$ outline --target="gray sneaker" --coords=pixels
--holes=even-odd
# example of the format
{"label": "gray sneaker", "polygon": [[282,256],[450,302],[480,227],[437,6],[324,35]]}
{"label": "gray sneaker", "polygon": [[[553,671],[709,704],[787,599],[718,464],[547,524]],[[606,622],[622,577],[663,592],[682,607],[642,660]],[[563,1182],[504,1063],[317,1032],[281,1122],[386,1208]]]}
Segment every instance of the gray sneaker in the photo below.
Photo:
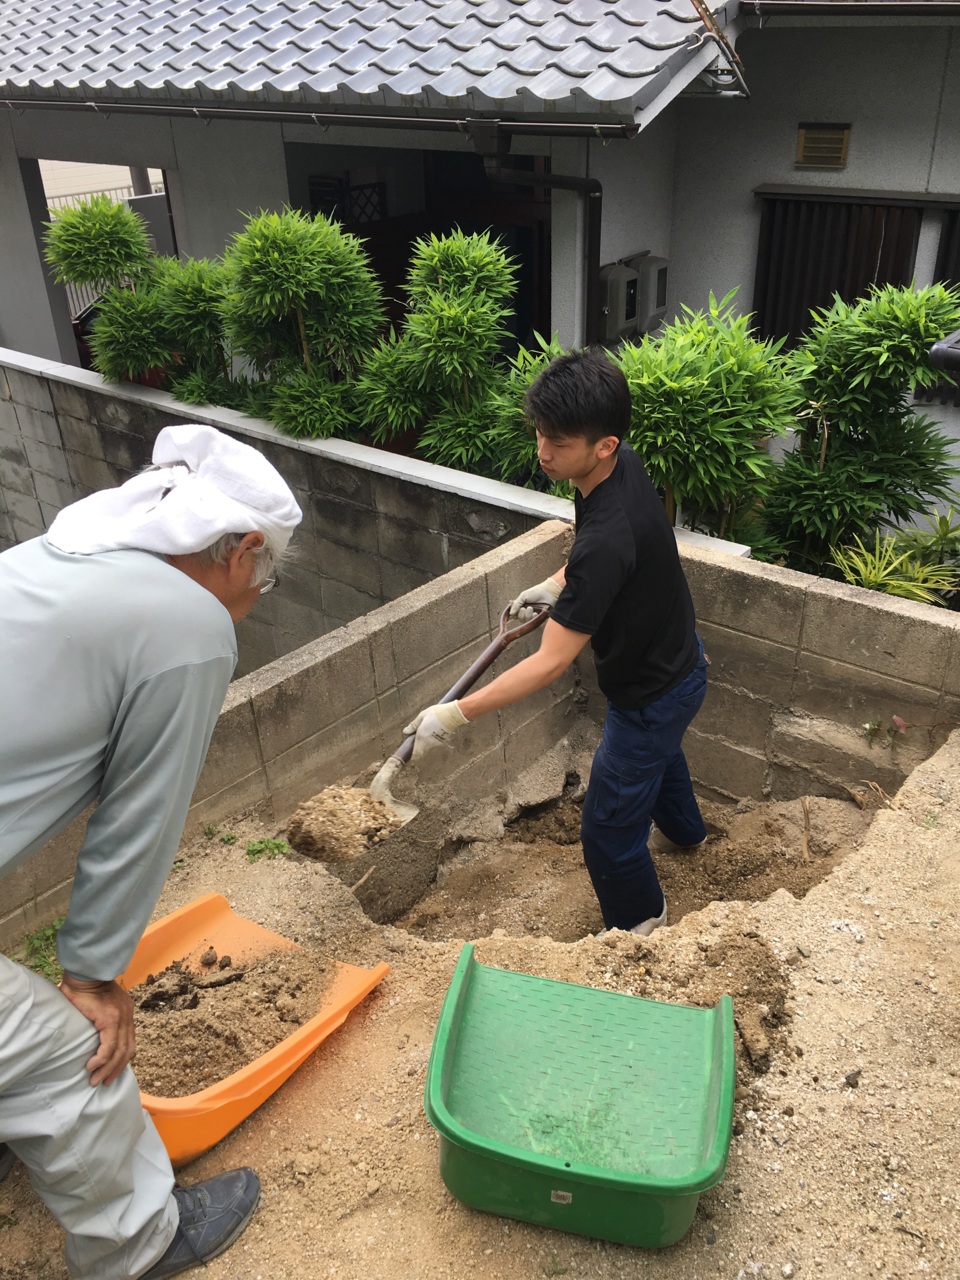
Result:
{"label": "gray sneaker", "polygon": [[4,1180],[12,1170],[16,1162],[17,1158],[14,1152],[4,1143],[0,1143],[0,1181]]}
{"label": "gray sneaker", "polygon": [[257,1206],[260,1196],[260,1181],[252,1169],[246,1167],[226,1172],[188,1188],[175,1187],[173,1192],[178,1204],[180,1219],[176,1234],[163,1256],[142,1276],[142,1280],[159,1280],[205,1264],[226,1250],[244,1230]]}

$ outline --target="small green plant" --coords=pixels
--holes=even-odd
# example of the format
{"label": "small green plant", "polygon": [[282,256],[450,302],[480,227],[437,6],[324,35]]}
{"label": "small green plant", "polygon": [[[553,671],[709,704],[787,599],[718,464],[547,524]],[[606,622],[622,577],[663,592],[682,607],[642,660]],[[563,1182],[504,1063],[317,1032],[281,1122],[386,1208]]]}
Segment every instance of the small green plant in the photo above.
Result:
{"label": "small green plant", "polygon": [[228,832],[220,836],[221,842],[228,845],[232,845],[238,842],[238,835],[232,832]]}
{"label": "small green plant", "polygon": [[905,735],[907,731],[907,725],[900,715],[893,714],[885,728],[879,718],[863,724],[864,735],[867,739],[868,745],[873,746],[881,730],[883,729],[887,741],[881,744],[888,747],[892,747],[898,736]]}
{"label": "small green plant", "polygon": [[213,823],[209,823],[204,826],[202,833],[206,839],[211,840],[220,833],[220,828],[218,824]]}
{"label": "small green plant", "polygon": [[845,579],[850,584],[912,600],[942,606],[946,605],[942,594],[956,587],[958,572],[954,566],[921,563],[910,551],[899,550],[897,538],[891,535],[883,536],[876,530],[873,549],[868,549],[859,537],[855,537],[852,545],[832,549],[831,558]]}
{"label": "small green plant", "polygon": [[920,527],[903,531],[897,534],[897,546],[908,551],[921,563],[942,565],[960,560],[960,513],[951,505],[942,513],[935,507],[923,517],[926,529]]}
{"label": "small green plant", "polygon": [[940,817],[935,811],[928,811],[922,818],[922,825],[927,829],[935,829],[939,827],[940,823]]}
{"label": "small green plant", "polygon": [[59,930],[66,917],[62,916],[51,924],[40,929],[28,936],[23,945],[22,960],[27,967],[56,984],[60,982],[63,971],[56,958],[56,943]]}
{"label": "small green plant", "polygon": [[247,862],[254,863],[262,859],[273,859],[279,856],[286,856],[291,852],[290,847],[285,839],[273,838],[262,838],[248,844],[246,850]]}
{"label": "small green plant", "polygon": [[78,285],[92,285],[100,289],[132,285],[148,272],[152,256],[144,220],[124,203],[115,203],[106,195],[98,194],[58,211],[53,220],[45,225],[44,258],[53,268],[56,282]]}

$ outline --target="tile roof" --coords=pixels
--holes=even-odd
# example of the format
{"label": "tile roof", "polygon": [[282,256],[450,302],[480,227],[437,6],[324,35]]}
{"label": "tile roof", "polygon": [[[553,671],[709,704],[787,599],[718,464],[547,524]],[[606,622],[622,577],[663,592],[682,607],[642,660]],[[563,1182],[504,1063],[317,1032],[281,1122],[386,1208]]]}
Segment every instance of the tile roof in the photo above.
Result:
{"label": "tile roof", "polygon": [[[262,103],[403,111],[440,109],[535,113],[630,112],[647,104],[700,47],[703,27],[690,0],[2,0],[0,7],[0,98],[82,100]],[[723,26],[725,0],[707,0]]]}

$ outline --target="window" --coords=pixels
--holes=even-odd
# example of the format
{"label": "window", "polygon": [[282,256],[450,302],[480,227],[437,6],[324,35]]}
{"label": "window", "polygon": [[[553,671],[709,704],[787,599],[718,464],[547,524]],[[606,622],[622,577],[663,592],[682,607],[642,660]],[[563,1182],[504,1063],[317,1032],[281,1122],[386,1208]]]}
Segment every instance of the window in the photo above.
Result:
{"label": "window", "polygon": [[867,292],[871,284],[909,284],[912,278],[923,209],[919,202],[845,193],[828,198],[825,190],[800,193],[757,189],[763,203],[753,303],[758,328],[764,337],[785,337],[793,344],[809,327],[811,309],[830,306],[834,292],[849,302]]}

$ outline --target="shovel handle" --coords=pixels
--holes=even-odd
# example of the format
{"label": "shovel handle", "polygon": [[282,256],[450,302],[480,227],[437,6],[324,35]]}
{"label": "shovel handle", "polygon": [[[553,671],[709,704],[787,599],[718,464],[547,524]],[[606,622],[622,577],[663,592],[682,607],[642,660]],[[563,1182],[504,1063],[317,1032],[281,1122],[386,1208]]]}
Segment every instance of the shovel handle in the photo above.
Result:
{"label": "shovel handle", "polygon": [[[456,700],[468,691],[512,641],[533,632],[545,622],[550,611],[549,607],[543,607],[527,622],[509,626],[509,603],[501,613],[497,635],[494,639],[449,690],[437,702],[446,703]],[[411,758],[416,736],[415,732],[408,736],[393,754],[393,758],[405,763]]]}

